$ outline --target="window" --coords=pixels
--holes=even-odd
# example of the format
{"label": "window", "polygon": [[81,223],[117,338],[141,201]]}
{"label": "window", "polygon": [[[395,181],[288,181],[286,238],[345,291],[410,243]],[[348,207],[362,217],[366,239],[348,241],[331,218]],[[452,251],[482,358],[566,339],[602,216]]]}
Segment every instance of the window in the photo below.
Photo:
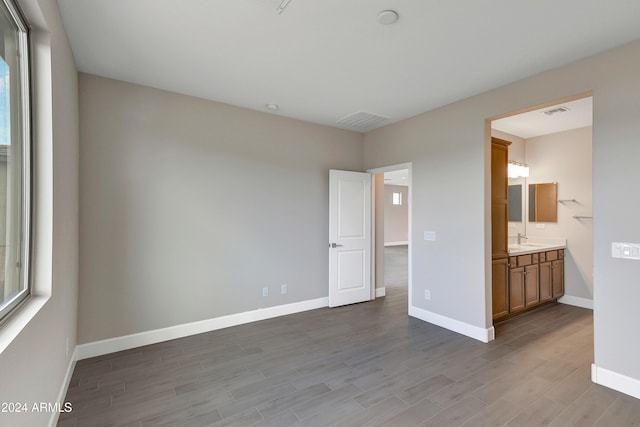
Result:
{"label": "window", "polygon": [[28,254],[30,223],[30,130],[28,29],[18,10],[11,0],[0,0],[0,189],[0,319],[6,319],[7,315],[21,303],[29,294]]}
{"label": "window", "polygon": [[392,204],[395,205],[402,205],[402,193],[400,192],[393,192],[392,197]]}

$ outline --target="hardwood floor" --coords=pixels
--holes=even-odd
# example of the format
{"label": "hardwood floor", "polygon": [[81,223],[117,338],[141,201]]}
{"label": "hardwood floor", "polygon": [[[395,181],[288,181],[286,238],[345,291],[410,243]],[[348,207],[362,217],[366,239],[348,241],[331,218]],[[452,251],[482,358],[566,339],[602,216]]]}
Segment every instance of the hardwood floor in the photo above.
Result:
{"label": "hardwood floor", "polygon": [[384,280],[386,288],[391,287],[406,287],[408,280],[408,265],[407,261],[408,257],[408,245],[400,245],[398,246],[389,246],[384,248],[385,258]]}
{"label": "hardwood floor", "polygon": [[81,361],[77,364],[66,399],[73,404],[73,412],[61,415],[58,426],[280,426],[544,426],[640,426],[640,401],[590,382],[590,365],[593,359],[592,311],[559,304],[546,307],[497,326],[497,340],[485,344],[407,316],[407,287],[391,286],[386,297],[367,303],[332,309],[320,309],[147,346]]}

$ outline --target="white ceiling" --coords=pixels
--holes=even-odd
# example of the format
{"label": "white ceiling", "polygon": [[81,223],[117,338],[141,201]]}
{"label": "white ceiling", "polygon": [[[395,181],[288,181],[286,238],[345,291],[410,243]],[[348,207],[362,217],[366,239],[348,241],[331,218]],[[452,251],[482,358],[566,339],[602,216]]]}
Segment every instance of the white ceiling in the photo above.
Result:
{"label": "white ceiling", "polygon": [[[593,97],[588,97],[577,100],[539,109],[497,120],[492,121],[492,128],[504,132],[526,139],[535,137],[590,126],[592,126]],[[559,107],[564,107],[567,111],[554,113],[550,115],[544,113]]]}
{"label": "white ceiling", "polygon": [[[80,71],[200,97],[262,111],[269,102],[281,106],[275,114],[338,127],[351,128],[337,123],[341,118],[362,111],[389,118],[372,126],[379,127],[538,73],[640,38],[640,0],[542,0],[534,1],[493,0],[485,1],[469,0],[447,1],[423,0],[292,0],[281,14],[275,13],[280,0],[58,0],[77,65]],[[384,9],[395,9],[401,18],[393,25],[380,25],[376,19],[377,14]]]}

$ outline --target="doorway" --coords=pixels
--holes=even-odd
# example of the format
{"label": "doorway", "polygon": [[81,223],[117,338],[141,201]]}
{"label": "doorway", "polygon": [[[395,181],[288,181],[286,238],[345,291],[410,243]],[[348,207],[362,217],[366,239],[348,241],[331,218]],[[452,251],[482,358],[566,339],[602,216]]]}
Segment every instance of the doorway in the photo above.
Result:
{"label": "doorway", "polygon": [[411,305],[412,298],[411,273],[411,206],[412,195],[411,188],[411,163],[406,163],[368,170],[373,176],[374,208],[374,250],[372,275],[375,285],[373,297],[389,296],[393,299],[402,298],[406,304]]}
{"label": "doorway", "polygon": [[[592,215],[593,200],[592,189],[592,120],[593,98],[587,94],[549,103],[534,108],[527,112],[508,115],[491,121],[491,136],[508,142],[508,162],[516,169],[526,168],[526,173],[514,174],[508,178],[508,220],[506,228],[509,261],[520,251],[529,252],[537,244],[545,246],[559,239],[564,247],[557,261],[544,262],[533,256],[530,265],[523,265],[523,277],[537,277],[541,287],[529,286],[529,279],[515,280],[520,278],[518,268],[509,262],[508,274],[506,296],[510,314],[528,310],[530,304],[532,309],[549,299],[555,299],[556,291],[545,299],[542,279],[546,277],[548,264],[556,262],[563,268],[562,289],[558,302],[585,308],[593,309],[593,238]],[[544,200],[536,195],[536,189],[546,185],[553,188],[553,199],[549,206],[554,214],[544,220],[539,216]],[[505,311],[496,310],[495,301],[492,310],[494,321]],[[495,292],[498,281],[493,282]]]}

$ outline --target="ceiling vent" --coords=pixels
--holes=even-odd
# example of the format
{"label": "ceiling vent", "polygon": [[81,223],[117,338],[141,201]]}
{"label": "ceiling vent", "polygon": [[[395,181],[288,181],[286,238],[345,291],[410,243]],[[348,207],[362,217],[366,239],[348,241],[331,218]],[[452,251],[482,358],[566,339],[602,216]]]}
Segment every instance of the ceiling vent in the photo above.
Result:
{"label": "ceiling vent", "polygon": [[336,123],[350,127],[359,131],[367,131],[372,130],[382,123],[388,120],[390,118],[377,115],[371,113],[365,112],[360,111],[352,114],[341,119]]}
{"label": "ceiling vent", "polygon": [[558,107],[555,107],[551,109],[544,111],[544,114],[549,116],[570,111],[570,109],[566,107],[562,106]]}

